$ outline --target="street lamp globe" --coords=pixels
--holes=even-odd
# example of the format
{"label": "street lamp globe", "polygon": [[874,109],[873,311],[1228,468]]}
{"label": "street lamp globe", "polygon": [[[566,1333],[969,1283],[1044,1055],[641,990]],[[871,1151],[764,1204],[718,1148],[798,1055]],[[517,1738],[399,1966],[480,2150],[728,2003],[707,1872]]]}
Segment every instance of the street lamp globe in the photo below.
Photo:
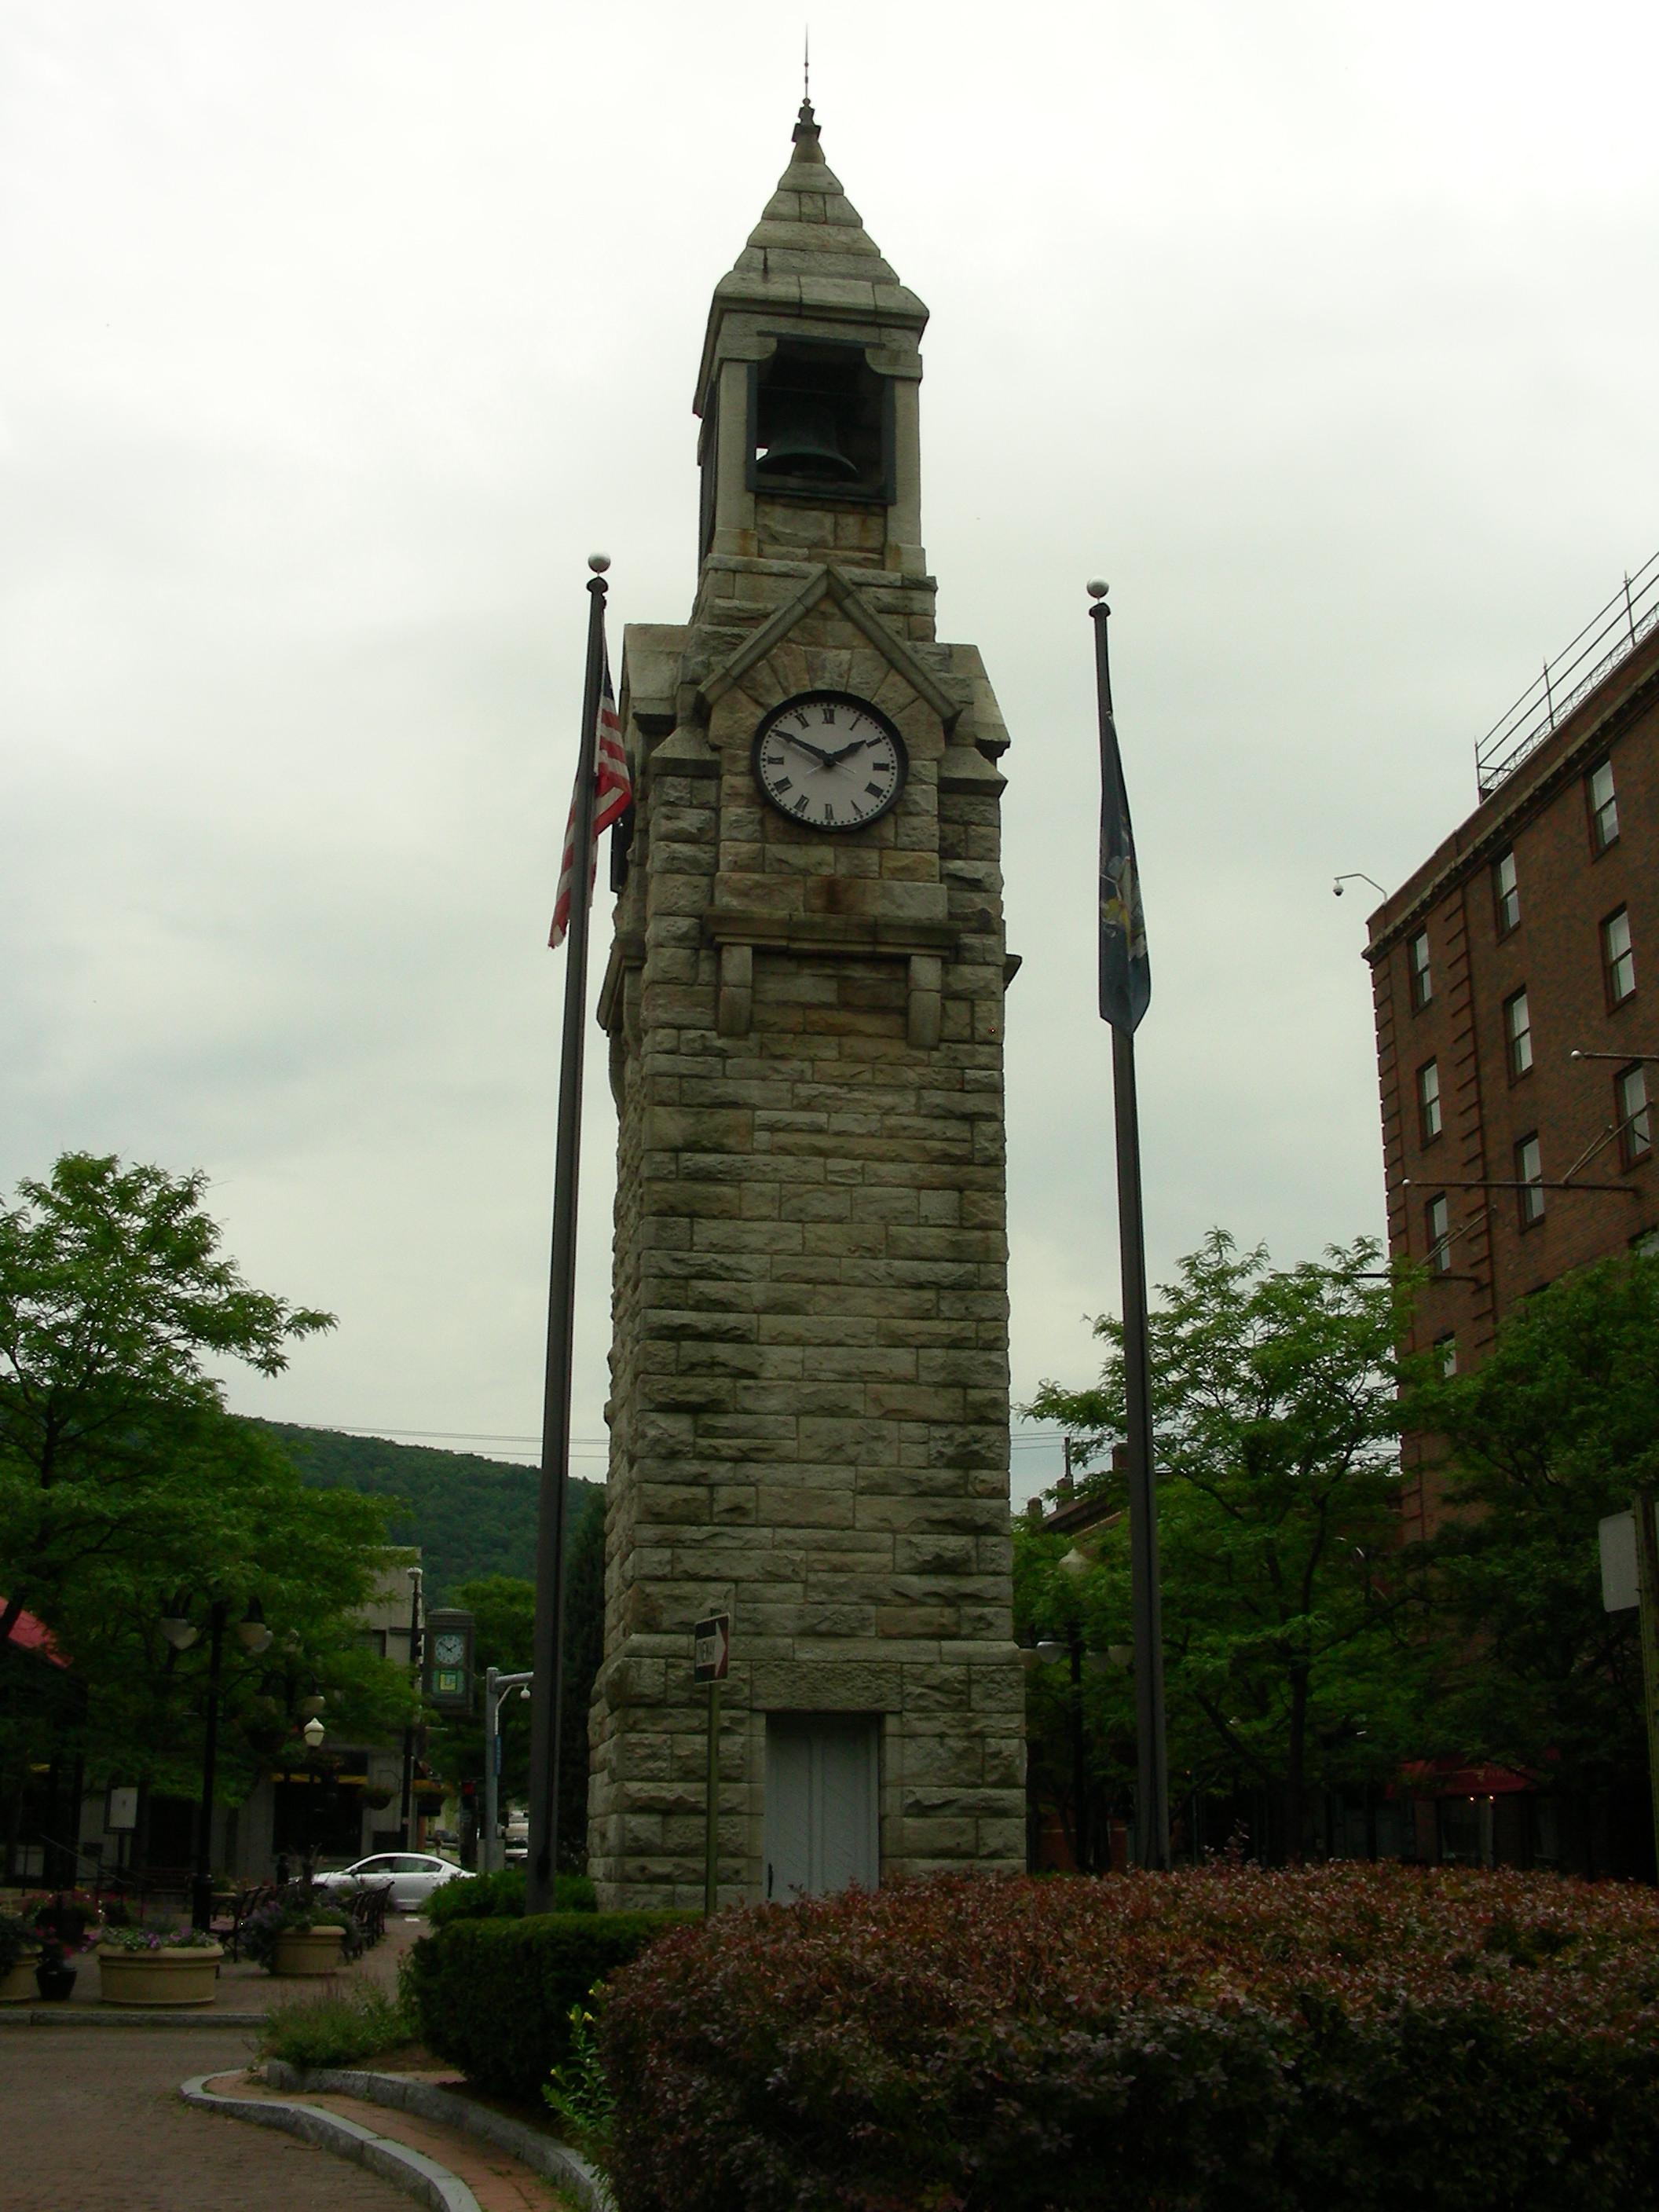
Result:
{"label": "street lamp globe", "polygon": [[302,1733],[308,1746],[314,1751],[321,1745],[326,1733],[324,1723],[314,1716],[306,1723]]}

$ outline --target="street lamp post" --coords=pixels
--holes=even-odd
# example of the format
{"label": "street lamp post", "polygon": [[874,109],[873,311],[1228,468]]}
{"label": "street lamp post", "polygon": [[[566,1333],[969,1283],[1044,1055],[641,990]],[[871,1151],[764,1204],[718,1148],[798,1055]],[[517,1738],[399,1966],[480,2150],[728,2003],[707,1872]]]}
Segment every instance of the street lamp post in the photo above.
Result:
{"label": "street lamp post", "polygon": [[[416,1717],[412,1712],[404,1738],[400,1812],[400,1848],[407,1852],[411,1847],[412,1796],[416,1729]],[[420,1641],[422,1570],[416,1565],[406,1570],[411,1583],[411,1601],[409,1638],[409,1659],[417,1691],[420,1679]]]}
{"label": "street lamp post", "polygon": [[526,1686],[533,1679],[533,1672],[502,1673],[492,1666],[485,1669],[485,1744],[483,1872],[498,1872],[497,1858],[501,1850],[499,1809],[500,1705],[509,1688]]}
{"label": "street lamp post", "polygon": [[[195,1857],[191,1884],[191,1919],[194,1929],[207,1931],[212,1917],[212,1822],[216,1780],[223,1636],[228,1609],[227,1600],[214,1599],[209,1607],[209,1661],[201,1796],[197,1826]],[[272,1640],[258,1598],[252,1600],[235,1632],[244,1649],[252,1656],[264,1651]],[[197,1642],[199,1632],[181,1608],[162,1619],[162,1633],[174,1650],[180,1653]]]}

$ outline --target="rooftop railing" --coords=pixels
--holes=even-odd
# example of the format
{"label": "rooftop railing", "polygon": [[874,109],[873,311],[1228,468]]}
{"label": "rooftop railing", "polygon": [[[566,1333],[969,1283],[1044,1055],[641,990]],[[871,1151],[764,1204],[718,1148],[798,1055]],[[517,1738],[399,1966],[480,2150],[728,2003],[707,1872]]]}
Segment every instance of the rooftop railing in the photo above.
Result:
{"label": "rooftop railing", "polygon": [[1626,575],[1621,589],[1554,660],[1544,663],[1540,675],[1475,747],[1478,792],[1482,800],[1498,788],[1659,621],[1659,552],[1633,576]]}

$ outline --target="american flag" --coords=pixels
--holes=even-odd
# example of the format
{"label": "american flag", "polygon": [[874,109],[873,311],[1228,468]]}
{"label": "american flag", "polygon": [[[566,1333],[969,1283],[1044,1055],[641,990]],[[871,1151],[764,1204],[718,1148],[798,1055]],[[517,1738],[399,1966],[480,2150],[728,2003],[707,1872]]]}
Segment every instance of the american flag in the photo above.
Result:
{"label": "american flag", "polygon": [[[597,716],[594,810],[592,834],[594,849],[599,836],[619,819],[632,803],[633,792],[615,703],[607,656],[604,668],[602,691]],[[573,793],[549,945],[555,949],[563,941],[568,926],[574,865],[576,799]],[[591,895],[597,865],[593,851],[589,852],[589,891]]]}

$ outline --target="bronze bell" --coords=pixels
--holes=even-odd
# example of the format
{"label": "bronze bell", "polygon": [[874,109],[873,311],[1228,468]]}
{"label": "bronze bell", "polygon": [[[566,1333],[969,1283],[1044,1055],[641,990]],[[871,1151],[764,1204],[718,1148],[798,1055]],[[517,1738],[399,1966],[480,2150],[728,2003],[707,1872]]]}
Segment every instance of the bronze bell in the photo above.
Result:
{"label": "bronze bell", "polygon": [[828,483],[858,480],[860,470],[839,447],[833,405],[810,395],[786,391],[773,395],[765,449],[754,464],[759,476],[804,478]]}

